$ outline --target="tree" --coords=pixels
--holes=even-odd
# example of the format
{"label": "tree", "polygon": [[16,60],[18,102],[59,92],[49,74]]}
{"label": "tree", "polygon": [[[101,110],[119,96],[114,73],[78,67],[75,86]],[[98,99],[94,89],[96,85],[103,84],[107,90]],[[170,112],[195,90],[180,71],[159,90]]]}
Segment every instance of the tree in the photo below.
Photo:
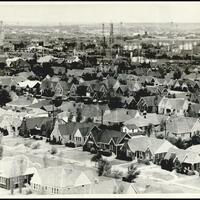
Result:
{"label": "tree", "polygon": [[130,182],[134,182],[135,179],[139,176],[140,172],[137,168],[136,165],[135,167],[133,163],[128,166],[128,170],[127,175],[122,179],[125,181]]}
{"label": "tree", "polygon": [[80,108],[77,108],[77,110],[76,115],[77,113],[76,121],[79,122],[82,120],[82,113]]}
{"label": "tree", "polygon": [[147,126],[146,130],[147,132],[146,133],[148,137],[150,137],[152,133],[153,129],[153,124],[151,123]]}
{"label": "tree", "polygon": [[4,106],[4,105],[12,100],[8,91],[4,89],[1,89],[0,92],[0,106]]}
{"label": "tree", "polygon": [[102,160],[102,156],[98,151],[97,154],[96,154],[91,158],[91,162],[95,162],[95,165],[98,163],[101,158]]}
{"label": "tree", "polygon": [[111,169],[112,167],[110,162],[104,159],[100,159],[98,162],[98,175],[101,176],[107,176],[111,174]]}
{"label": "tree", "polygon": [[72,112],[69,113],[68,122],[72,122],[73,116]]}
{"label": "tree", "polygon": [[178,69],[174,72],[173,77],[174,81],[176,79],[180,79],[182,74],[180,70]]}
{"label": "tree", "polygon": [[188,74],[186,75],[190,74],[189,67],[186,67],[185,72],[184,70],[185,74]]}

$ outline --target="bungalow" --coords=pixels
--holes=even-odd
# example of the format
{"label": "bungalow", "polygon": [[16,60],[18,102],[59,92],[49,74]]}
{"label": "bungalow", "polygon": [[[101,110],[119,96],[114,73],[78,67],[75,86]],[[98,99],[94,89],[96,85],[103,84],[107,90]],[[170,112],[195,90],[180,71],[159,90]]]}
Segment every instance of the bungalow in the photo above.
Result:
{"label": "bungalow", "polygon": [[173,162],[174,164],[177,159],[180,162],[181,166],[182,169],[186,168],[186,169],[199,171],[200,169],[200,157],[199,152],[193,151],[190,149],[183,150],[185,149],[170,148],[164,158],[164,160],[169,160],[171,157],[173,160]]}
{"label": "bungalow", "polygon": [[158,113],[161,114],[165,114],[169,115],[173,114],[179,116],[183,116],[186,112],[188,109],[189,102],[187,100],[180,98],[169,98],[163,97],[159,103],[158,106]]}
{"label": "bungalow", "polygon": [[52,140],[55,140],[55,142],[59,142],[62,144],[64,144],[68,142],[72,142],[77,146],[82,146],[85,141],[88,134],[94,129],[98,129],[98,128],[95,124],[91,123],[74,123],[74,122],[58,124],[60,123],[56,122],[53,130],[50,136],[51,141]]}
{"label": "bungalow", "polygon": [[34,92],[40,91],[40,86],[41,82],[40,81],[36,81],[26,80],[27,81],[19,82],[18,84],[20,88],[26,91],[32,93],[36,93]]}
{"label": "bungalow", "polygon": [[[6,157],[4,156],[0,161],[0,187],[5,189],[10,190],[12,187],[13,189],[19,187],[19,186],[20,180],[23,188],[25,183],[31,184],[30,183],[31,177],[33,176],[34,172],[34,168],[31,167],[29,163],[29,161],[27,157],[21,155],[17,155],[17,156],[10,157]],[[19,165],[23,164],[23,166],[22,167]],[[14,165],[16,167],[13,169]],[[23,169],[23,171],[22,171],[19,169]]]}
{"label": "bungalow", "polygon": [[179,116],[181,117],[171,117],[171,118],[167,120],[166,126],[167,134],[173,134],[177,137],[182,137],[180,138],[186,139],[191,137],[200,130],[200,122],[198,118],[187,117],[183,117]]}
{"label": "bungalow", "polygon": [[121,150],[125,152],[127,157],[127,158],[131,158],[132,160],[139,159],[146,159],[155,161],[156,159],[160,159],[164,158],[164,157],[170,148],[174,146],[171,143],[164,139],[158,139],[153,137],[141,136],[135,136],[130,139],[129,139],[127,143],[124,144],[121,148]]}
{"label": "bungalow", "polygon": [[144,112],[144,114],[134,118],[132,118],[124,122],[124,125],[133,125],[133,124],[135,125],[143,131],[145,131],[147,127],[151,124],[152,124],[154,130],[152,131],[159,131],[160,129],[160,127],[161,121],[166,119],[166,116],[155,114],[157,113],[149,113],[145,114]]}
{"label": "bungalow", "polygon": [[12,101],[8,103],[6,103],[6,108],[13,110],[18,110],[23,111],[21,110],[26,110],[27,107],[33,104],[38,103],[38,100],[36,98],[21,96],[17,98],[17,100]]}
{"label": "bungalow", "polygon": [[111,152],[112,152],[117,156],[119,152],[120,147],[123,145],[126,140],[131,138],[131,136],[127,133],[123,133],[120,131],[113,130],[107,129],[101,129],[103,130],[95,131],[91,131],[90,134],[88,134],[83,146],[83,150],[91,151],[90,150],[93,146],[95,149],[108,150]]}
{"label": "bungalow", "polygon": [[[140,116],[140,114],[138,110],[129,109],[119,108],[118,109],[112,110],[108,113],[105,113],[103,116],[103,123],[106,124],[119,124],[124,122],[130,119],[135,118],[139,116]],[[101,118],[99,118],[99,123],[101,120]]]}
{"label": "bungalow", "polygon": [[52,128],[53,123],[53,119],[48,117],[35,117],[31,118],[24,118],[20,127],[19,128],[19,135],[23,137],[27,137],[37,135],[35,136],[46,137],[48,138],[51,132],[53,127]]}
{"label": "bungalow", "polygon": [[141,134],[141,130],[135,125],[134,124],[130,124],[128,125],[123,125],[123,128],[122,126],[121,131],[124,133],[128,133],[130,135],[136,135]]}
{"label": "bungalow", "polygon": [[50,167],[43,169],[38,169],[34,174],[30,182],[32,190],[36,193],[39,194],[46,194],[50,195],[61,194],[70,194],[72,193],[77,194],[78,190],[81,194],[84,193],[86,194],[89,193],[90,185],[94,183],[93,182],[90,177],[88,177],[86,170],[83,170],[77,169],[71,166],[72,167]]}
{"label": "bungalow", "polygon": [[158,107],[158,106],[160,99],[158,96],[148,96],[144,97],[141,97],[138,103],[137,102],[137,107],[139,110],[143,112],[145,110],[150,113],[157,113]]}

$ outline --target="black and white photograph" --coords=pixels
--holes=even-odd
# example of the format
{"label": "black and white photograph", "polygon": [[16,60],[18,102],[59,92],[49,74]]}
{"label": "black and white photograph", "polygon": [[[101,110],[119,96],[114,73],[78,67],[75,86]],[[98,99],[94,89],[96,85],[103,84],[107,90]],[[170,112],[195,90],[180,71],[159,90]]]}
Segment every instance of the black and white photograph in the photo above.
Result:
{"label": "black and white photograph", "polygon": [[164,2],[146,1],[140,2],[114,1],[110,2],[92,1],[67,1],[31,2],[25,1],[7,2],[0,2],[0,196],[12,198],[32,198],[77,197],[81,198],[100,197],[128,197],[132,198],[145,197],[173,197],[177,196],[200,197],[200,2]]}

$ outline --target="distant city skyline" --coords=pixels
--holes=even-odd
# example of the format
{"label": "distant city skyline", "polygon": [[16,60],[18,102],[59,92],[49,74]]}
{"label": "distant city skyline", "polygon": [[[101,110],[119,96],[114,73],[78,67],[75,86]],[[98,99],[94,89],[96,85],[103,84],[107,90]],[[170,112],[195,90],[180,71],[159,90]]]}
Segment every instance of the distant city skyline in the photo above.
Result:
{"label": "distant city skyline", "polygon": [[107,23],[111,22],[116,23],[122,22],[127,23],[167,23],[171,22],[178,23],[200,23],[200,2],[0,2],[0,19],[6,24],[33,25],[58,25],[59,23],[64,24],[78,24],[101,23]]}

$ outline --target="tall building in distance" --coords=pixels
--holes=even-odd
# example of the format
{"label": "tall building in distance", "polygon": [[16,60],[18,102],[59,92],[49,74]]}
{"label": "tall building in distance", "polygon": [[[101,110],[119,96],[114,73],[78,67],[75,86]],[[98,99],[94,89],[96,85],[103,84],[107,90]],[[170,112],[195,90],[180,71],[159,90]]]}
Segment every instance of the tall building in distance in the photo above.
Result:
{"label": "tall building in distance", "polygon": [[4,30],[3,21],[0,21],[0,46],[3,46],[4,42]]}
{"label": "tall building in distance", "polygon": [[103,46],[105,47],[106,40],[105,39],[105,24],[103,22],[102,27],[102,38]]}
{"label": "tall building in distance", "polygon": [[114,43],[114,36],[113,23],[111,23],[110,26],[110,45]]}

